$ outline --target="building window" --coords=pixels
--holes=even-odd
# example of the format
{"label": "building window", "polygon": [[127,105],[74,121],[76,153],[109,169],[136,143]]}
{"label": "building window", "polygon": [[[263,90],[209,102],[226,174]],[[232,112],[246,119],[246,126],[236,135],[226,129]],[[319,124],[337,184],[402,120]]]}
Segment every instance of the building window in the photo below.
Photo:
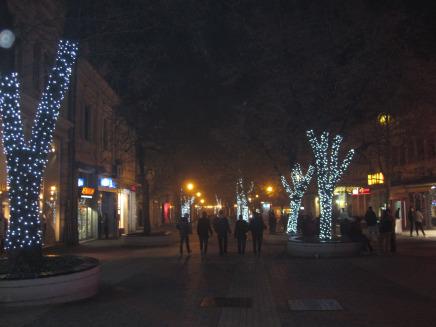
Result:
{"label": "building window", "polygon": [[34,89],[35,88],[39,93],[40,89],[40,85],[41,65],[41,47],[39,43],[35,43],[33,47],[33,73],[32,75]]}
{"label": "building window", "polygon": [[110,146],[110,138],[109,140],[110,132],[110,126],[109,121],[106,117],[103,122],[103,149],[105,150],[109,150]]}
{"label": "building window", "polygon": [[83,126],[84,130],[84,139],[88,141],[92,141],[91,137],[92,133],[91,118],[91,108],[87,106],[85,106],[84,111],[84,122]]}

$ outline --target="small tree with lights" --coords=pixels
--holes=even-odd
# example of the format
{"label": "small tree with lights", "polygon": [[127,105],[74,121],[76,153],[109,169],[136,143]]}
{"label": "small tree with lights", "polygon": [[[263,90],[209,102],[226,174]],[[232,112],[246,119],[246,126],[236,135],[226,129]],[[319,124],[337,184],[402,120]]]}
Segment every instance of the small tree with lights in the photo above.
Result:
{"label": "small tree with lights", "polygon": [[288,221],[287,228],[287,233],[294,236],[297,232],[297,226],[298,214],[300,209],[303,196],[306,191],[309,184],[312,178],[315,168],[311,165],[309,165],[306,175],[303,174],[300,164],[295,164],[291,171],[291,175],[292,187],[291,185],[284,176],[281,176],[281,180],[282,184],[286,191],[290,199],[290,203],[291,213]]}
{"label": "small tree with lights", "polygon": [[3,144],[7,162],[7,180],[9,189],[10,219],[5,245],[8,256],[15,268],[30,270],[37,270],[42,258],[42,239],[41,224],[39,214],[39,196],[43,176],[51,146],[54,131],[61,105],[68,88],[72,71],[72,67],[76,60],[77,54],[77,45],[73,42],[61,40],[58,45],[58,49],[54,65],[49,76],[47,84],[37,108],[35,119],[29,141],[25,139],[21,117],[18,73],[13,73],[0,77],[0,113],[2,118],[3,134]]}
{"label": "small tree with lights", "polygon": [[239,216],[242,215],[243,219],[248,222],[249,218],[250,209],[249,208],[249,199],[248,195],[253,191],[254,187],[254,183],[252,182],[251,182],[247,192],[247,187],[244,187],[244,182],[242,177],[237,180],[236,185],[236,195],[237,215],[237,219],[239,219]]}
{"label": "small tree with lights", "polygon": [[320,209],[321,215],[320,220],[320,231],[319,238],[325,240],[332,239],[332,209],[333,197],[335,186],[349,165],[354,154],[354,150],[352,149],[348,152],[341,164],[338,161],[340,145],[343,138],[339,135],[335,136],[330,147],[329,132],[322,132],[319,141],[316,137],[313,130],[310,130],[306,133],[315,157],[315,161],[318,189],[318,193],[320,201]]}

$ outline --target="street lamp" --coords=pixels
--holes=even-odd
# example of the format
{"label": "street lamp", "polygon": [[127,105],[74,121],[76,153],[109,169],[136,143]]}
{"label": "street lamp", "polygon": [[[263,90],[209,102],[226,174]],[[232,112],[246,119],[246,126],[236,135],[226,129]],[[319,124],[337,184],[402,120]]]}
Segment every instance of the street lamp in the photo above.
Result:
{"label": "street lamp", "polygon": [[202,193],[201,192],[197,192],[196,195],[197,197],[201,197]]}
{"label": "street lamp", "polygon": [[266,189],[266,190],[268,193],[272,193],[273,191],[273,187],[272,186],[268,186]]}
{"label": "street lamp", "polygon": [[192,191],[194,188],[194,184],[192,183],[188,183],[186,186],[189,191]]}
{"label": "street lamp", "polygon": [[202,198],[200,201],[201,204],[204,204],[205,202],[204,198],[203,200]]}

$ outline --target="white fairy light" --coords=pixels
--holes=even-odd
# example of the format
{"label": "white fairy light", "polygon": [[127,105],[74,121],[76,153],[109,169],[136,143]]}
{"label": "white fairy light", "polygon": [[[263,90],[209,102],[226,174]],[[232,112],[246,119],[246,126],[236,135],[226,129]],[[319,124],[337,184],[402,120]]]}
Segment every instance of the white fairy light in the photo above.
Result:
{"label": "white fairy light", "polygon": [[321,219],[320,224],[320,239],[332,239],[332,206],[334,190],[336,184],[340,179],[343,174],[348,167],[354,154],[354,149],[350,150],[345,157],[341,165],[339,165],[338,160],[339,150],[342,139],[341,135],[336,135],[333,140],[331,148],[329,142],[329,132],[322,132],[319,142],[317,139],[312,129],[306,132],[306,133],[315,157],[318,189],[320,204]]}
{"label": "white fairy light", "polygon": [[291,172],[292,187],[284,176],[281,176],[281,180],[282,184],[286,191],[290,199],[290,203],[291,213],[288,222],[287,229],[287,233],[293,235],[297,234],[297,223],[299,211],[301,206],[301,202],[304,194],[305,193],[313,175],[315,168],[311,165],[309,165],[306,175],[303,174],[300,164],[295,164]]}
{"label": "white fairy light", "polygon": [[0,78],[0,113],[2,117],[3,135],[3,140],[8,176],[7,180],[9,189],[9,196],[11,211],[9,226],[6,238],[5,247],[8,251],[18,249],[41,247],[42,243],[42,233],[40,228],[39,209],[39,197],[41,183],[52,141],[53,135],[61,104],[67,91],[72,72],[72,68],[77,56],[77,45],[73,42],[60,40],[54,66],[48,79],[48,83],[38,105],[30,140],[26,141],[24,135],[19,100],[19,86],[17,72]]}
{"label": "white fairy light", "polygon": [[249,191],[247,192],[245,191],[242,178],[239,178],[236,183],[236,193],[237,215],[237,220],[241,214],[244,220],[248,222],[250,212],[248,204],[248,194],[252,191],[254,187],[254,183],[251,183],[251,186]]}

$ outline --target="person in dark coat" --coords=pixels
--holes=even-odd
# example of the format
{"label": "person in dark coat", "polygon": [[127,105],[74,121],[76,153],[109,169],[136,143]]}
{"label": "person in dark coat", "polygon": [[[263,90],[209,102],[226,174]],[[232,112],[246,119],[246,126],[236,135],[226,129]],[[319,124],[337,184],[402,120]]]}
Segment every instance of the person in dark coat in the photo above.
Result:
{"label": "person in dark coat", "polygon": [[238,246],[238,254],[240,254],[244,255],[246,246],[247,233],[249,229],[249,227],[248,223],[244,220],[242,215],[239,215],[237,222],[235,224],[234,235],[237,240]]}
{"label": "person in dark coat", "polygon": [[276,225],[277,223],[274,211],[272,210],[270,210],[269,213],[268,224],[269,222],[269,230],[270,234],[275,234],[276,232]]}
{"label": "person in dark coat", "polygon": [[252,234],[253,246],[253,250],[254,254],[260,256],[261,249],[263,238],[263,233],[266,228],[266,226],[262,219],[261,215],[260,214],[256,212],[253,217],[254,218],[250,221],[250,225],[249,228]]}
{"label": "person in dark coat", "polygon": [[197,227],[197,233],[199,237],[200,247],[200,251],[202,256],[206,254],[207,252],[209,234],[211,237],[213,233],[211,227],[210,221],[208,217],[206,212],[202,212],[202,217],[198,220]]}
{"label": "person in dark coat", "polygon": [[183,255],[183,245],[185,242],[187,250],[188,254],[190,254],[191,253],[189,241],[189,234],[191,234],[191,226],[189,220],[189,216],[187,213],[182,217],[181,217],[180,221],[176,226],[176,227],[179,231],[180,237],[180,254]]}
{"label": "person in dark coat", "polygon": [[223,209],[219,211],[219,216],[215,219],[214,224],[214,228],[217,234],[220,252],[220,255],[223,255],[227,253],[227,248],[228,234],[231,234],[231,231],[229,223],[227,217],[225,217]]}
{"label": "person in dark coat", "polygon": [[391,234],[393,231],[393,223],[394,219],[389,208],[388,208],[384,210],[380,223],[380,248],[382,253],[388,253],[391,249]]}

